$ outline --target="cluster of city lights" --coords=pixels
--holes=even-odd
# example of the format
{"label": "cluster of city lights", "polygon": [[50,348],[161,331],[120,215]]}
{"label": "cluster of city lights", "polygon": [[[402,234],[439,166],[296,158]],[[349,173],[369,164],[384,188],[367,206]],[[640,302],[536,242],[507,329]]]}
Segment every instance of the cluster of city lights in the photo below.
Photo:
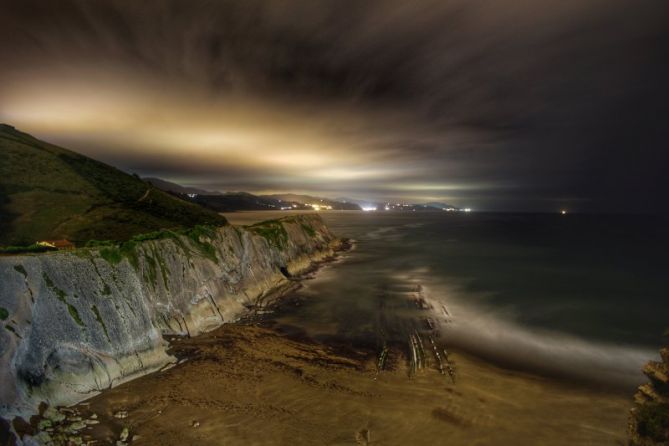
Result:
{"label": "cluster of city lights", "polygon": [[324,210],[332,210],[332,206],[328,205],[320,204],[307,204],[307,206],[310,206],[313,210],[317,211]]}
{"label": "cluster of city lights", "polygon": [[[424,205],[418,205],[399,203],[385,203],[381,209],[381,206],[369,205],[362,205],[361,209],[366,212],[370,212],[380,210],[389,211],[393,211],[397,210],[402,211],[415,211],[417,207],[421,207],[427,208],[432,206]],[[447,212],[470,212],[473,210],[470,208],[462,208],[449,207],[445,208],[440,209]]]}

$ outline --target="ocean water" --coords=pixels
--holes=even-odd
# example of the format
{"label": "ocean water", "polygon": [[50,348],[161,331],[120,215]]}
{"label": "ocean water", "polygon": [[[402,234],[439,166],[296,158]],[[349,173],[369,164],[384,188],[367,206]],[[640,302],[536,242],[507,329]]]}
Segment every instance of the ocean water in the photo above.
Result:
{"label": "ocean water", "polygon": [[[669,301],[667,292],[669,242],[666,219],[641,216],[615,216],[458,213],[328,212],[321,214],[335,234],[355,240],[355,249],[345,254],[338,262],[327,266],[293,296],[294,306],[275,315],[277,322],[325,340],[334,337],[381,346],[388,343],[407,344],[412,334],[432,337],[442,346],[467,352],[502,365],[627,390],[644,381],[639,371],[645,361],[655,357],[669,323]],[[245,224],[277,216],[272,212],[227,214],[232,223]]]}

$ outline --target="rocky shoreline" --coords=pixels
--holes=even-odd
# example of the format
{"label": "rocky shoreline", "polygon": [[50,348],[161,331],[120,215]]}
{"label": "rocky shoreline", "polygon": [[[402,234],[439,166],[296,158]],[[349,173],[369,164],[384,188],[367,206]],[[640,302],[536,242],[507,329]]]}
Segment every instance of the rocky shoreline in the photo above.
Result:
{"label": "rocky shoreline", "polygon": [[288,217],[247,227],[226,226],[213,229],[202,229],[189,234],[172,234],[127,245],[102,247],[36,255],[26,255],[0,258],[0,305],[7,314],[0,332],[0,416],[10,419],[17,415],[29,416],[37,412],[41,402],[53,406],[67,406],[88,398],[103,390],[175,363],[176,359],[168,351],[163,335],[194,336],[238,319],[251,310],[262,308],[297,284],[293,278],[332,256],[346,245],[330,232],[318,215]]}
{"label": "rocky shoreline", "polygon": [[378,365],[378,349],[340,339],[318,342],[303,334],[286,331],[268,315],[244,322],[225,324],[214,330],[195,337],[169,336],[169,353],[179,360],[173,367],[132,380],[71,407],[51,409],[45,407],[27,423],[14,424],[24,439],[37,439],[43,444],[88,444],[179,446],[186,444],[211,445],[227,444],[298,445],[329,444],[385,445],[433,444],[441,439],[453,445],[486,444],[515,445],[520,437],[530,444],[559,445],[597,445],[620,444],[624,437],[626,398],[525,374],[505,371],[457,352],[452,353],[458,364],[458,379],[456,383],[432,366],[412,372],[405,348],[389,346],[385,366]]}
{"label": "rocky shoreline", "polygon": [[[299,304],[299,294],[289,292],[349,244],[334,237],[316,216],[316,220],[291,219],[278,223],[287,230],[284,240],[275,223],[232,230],[267,248],[258,252],[278,254],[279,261],[269,261],[273,286],[258,290],[253,299],[241,300],[241,310],[232,318],[210,326],[210,319],[231,309],[216,298],[208,313],[199,308],[179,314],[172,322],[157,318],[164,355],[171,359],[153,370],[146,370],[109,388],[89,393],[84,402],[40,404],[32,414],[14,418],[11,423],[0,420],[0,444],[11,444],[10,431],[15,432],[24,444],[82,444],[143,445],[220,444],[222,438],[233,444],[413,444],[427,444],[437,438],[447,438],[450,444],[514,444],[518,437],[542,444],[609,444],[624,440],[625,412],[629,406],[626,398],[522,373],[500,369],[453,350],[448,359],[458,362],[458,380],[443,371],[438,362],[415,368],[416,358],[402,346],[389,344],[381,352],[371,344],[352,344],[349,340],[334,338],[317,342],[296,327],[275,322],[275,316]],[[255,269],[253,280],[262,279],[266,269]],[[162,274],[156,274],[156,280],[163,283]],[[197,301],[201,306],[209,299]]]}

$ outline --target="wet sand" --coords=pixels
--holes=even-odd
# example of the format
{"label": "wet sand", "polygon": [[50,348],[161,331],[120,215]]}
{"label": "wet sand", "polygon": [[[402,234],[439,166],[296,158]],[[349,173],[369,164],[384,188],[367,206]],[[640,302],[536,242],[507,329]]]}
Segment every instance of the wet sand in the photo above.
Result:
{"label": "wet sand", "polygon": [[83,437],[98,440],[98,444],[113,444],[127,426],[129,443],[139,445],[366,445],[448,444],[453,445],[603,445],[624,444],[626,422],[630,400],[628,396],[596,391],[531,375],[503,370],[458,353],[451,353],[456,369],[455,383],[430,364],[410,378],[407,361],[400,349],[390,349],[386,370],[377,370],[377,351],[349,346],[318,344],[267,326],[231,324],[196,338],[172,339],[174,353],[184,361],[170,369],[143,377],[107,391],[74,408],[85,418],[95,413],[100,423],[87,427]]}

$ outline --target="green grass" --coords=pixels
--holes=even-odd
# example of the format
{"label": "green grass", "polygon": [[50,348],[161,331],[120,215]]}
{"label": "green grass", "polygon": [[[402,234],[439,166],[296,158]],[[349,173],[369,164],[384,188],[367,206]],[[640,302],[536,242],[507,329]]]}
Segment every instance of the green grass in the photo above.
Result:
{"label": "green grass", "polygon": [[280,221],[276,220],[269,220],[267,221],[261,222],[248,227],[249,230],[261,236],[267,240],[270,245],[279,249],[282,249],[287,245],[288,235]]}
{"label": "green grass", "polygon": [[18,272],[24,276],[24,278],[27,278],[27,272],[23,266],[21,265],[14,265],[14,270]]}
{"label": "green grass", "polygon": [[42,276],[47,287],[53,291],[57,298],[67,306],[69,314],[76,323],[82,327],[86,327],[80,316],[76,308],[67,301],[67,294],[62,290],[55,286],[55,285],[49,276],[44,272]]}
{"label": "green grass", "polygon": [[82,327],[86,327],[80,316],[76,308],[72,305],[68,303],[66,303],[68,308],[68,311],[70,315],[77,324]]}
{"label": "green grass", "polygon": [[118,246],[112,246],[103,248],[99,251],[102,258],[106,260],[109,263],[115,265],[119,263],[123,260],[123,257]]}
{"label": "green grass", "polygon": [[90,240],[86,243],[85,247],[90,248],[97,248],[111,246],[116,246],[118,243],[111,240]]}
{"label": "green grass", "polygon": [[137,251],[137,242],[132,241],[128,241],[121,244],[119,249],[122,256],[126,257],[135,270],[139,270],[139,259]]}
{"label": "green grass", "polygon": [[35,253],[40,253],[50,251],[56,249],[45,246],[41,246],[36,244],[32,244],[27,246],[12,246],[0,247],[0,254],[12,254]]}
{"label": "green grass", "polygon": [[214,262],[218,262],[218,258],[216,253],[216,249],[211,240],[215,239],[216,235],[216,231],[215,227],[203,225],[198,225],[183,232],[190,240],[192,244],[200,253]]}
{"label": "green grass", "polygon": [[145,257],[146,263],[148,267],[147,269],[148,277],[148,281],[155,289],[156,283],[156,277],[157,263],[154,257],[152,257],[156,254],[154,251],[152,256],[150,253],[146,253]]}
{"label": "green grass", "polygon": [[96,318],[97,322],[101,325],[106,336],[109,341],[110,339],[109,335],[107,329],[107,328],[101,316],[97,307],[97,306],[93,305],[91,308]]}
{"label": "green grass", "polygon": [[248,226],[247,229],[265,238],[271,246],[281,249],[285,248],[288,240],[288,235],[282,223],[299,223],[302,229],[311,237],[316,236],[316,231],[310,224],[305,222],[298,216],[291,216],[278,219],[265,221]]}
{"label": "green grass", "polygon": [[305,223],[301,223],[301,226],[306,233],[311,237],[313,237],[316,235],[316,231],[309,225]]}
{"label": "green grass", "polygon": [[55,285],[49,276],[45,273],[42,274],[44,281],[48,288],[52,290],[58,299],[62,301],[63,303],[67,303],[66,300],[67,295],[64,291],[55,286]]}
{"label": "green grass", "polygon": [[214,212],[156,189],[140,179],[105,164],[76,153],[41,141],[0,123],[0,245],[10,245],[25,249],[38,240],[66,238],[81,246],[90,240],[128,240],[139,234],[170,229],[183,229],[199,225],[224,226],[226,219]]}
{"label": "green grass", "polygon": [[[190,247],[195,249],[195,251],[215,262],[219,261],[213,240],[217,239],[217,226],[207,225],[197,225],[191,228],[155,231],[136,235],[126,241],[122,242],[111,240],[91,240],[86,244],[86,248],[99,248],[100,256],[112,265],[119,264],[124,258],[128,260],[135,270],[139,270],[139,247],[142,242],[171,238],[184,252],[188,257],[192,251],[184,242],[181,237],[184,236],[188,239]],[[158,255],[154,252],[153,256],[145,251],[144,253],[148,263],[149,268],[148,272],[150,281],[155,284],[157,266],[161,268],[161,273],[166,286],[167,282],[165,267]]]}

